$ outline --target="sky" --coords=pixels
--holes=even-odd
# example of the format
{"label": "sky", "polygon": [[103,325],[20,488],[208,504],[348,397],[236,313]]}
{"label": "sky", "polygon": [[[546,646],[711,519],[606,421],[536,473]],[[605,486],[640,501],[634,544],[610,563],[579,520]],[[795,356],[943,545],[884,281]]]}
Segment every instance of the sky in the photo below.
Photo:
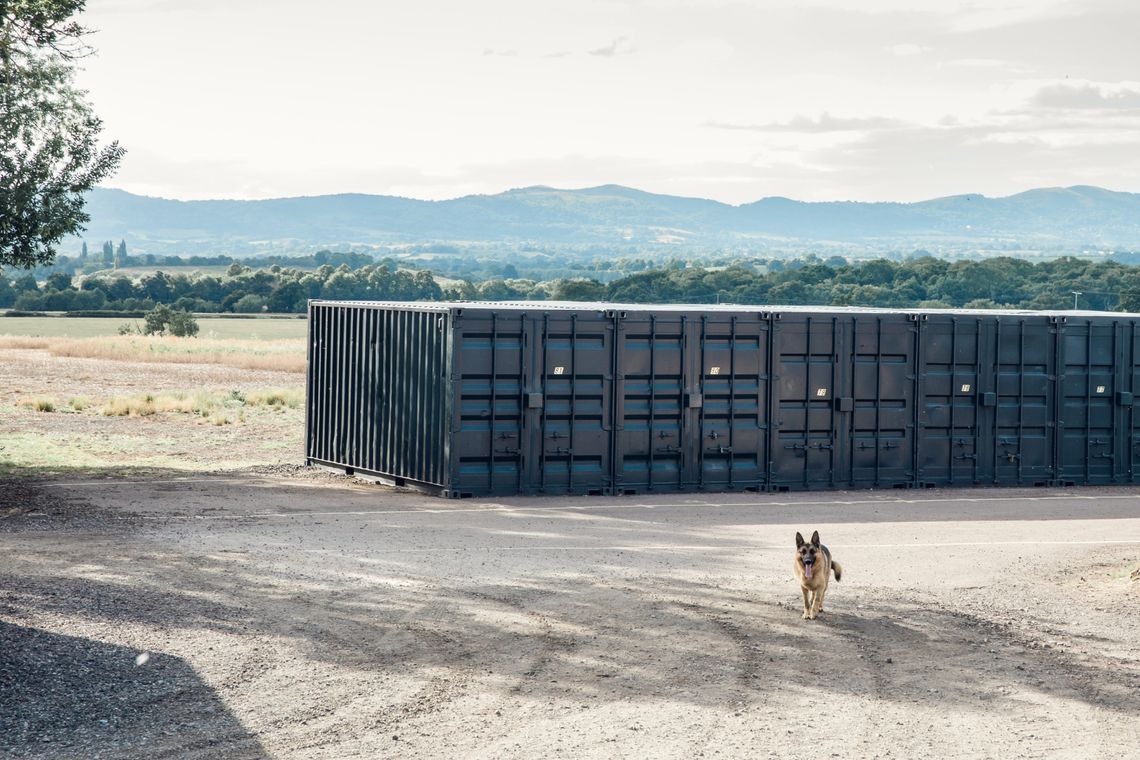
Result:
{"label": "sky", "polygon": [[1087,184],[1140,193],[1140,2],[1119,0],[523,0],[89,0],[82,20],[97,31],[89,40],[99,53],[85,60],[79,77],[111,137],[129,150],[118,174],[105,185],[148,195],[179,199],[279,197],[354,192],[441,199],[535,185],[584,187],[615,183],[660,193],[704,197],[737,204],[775,195],[807,200],[910,201],[970,192],[1000,197],[1032,188]]}

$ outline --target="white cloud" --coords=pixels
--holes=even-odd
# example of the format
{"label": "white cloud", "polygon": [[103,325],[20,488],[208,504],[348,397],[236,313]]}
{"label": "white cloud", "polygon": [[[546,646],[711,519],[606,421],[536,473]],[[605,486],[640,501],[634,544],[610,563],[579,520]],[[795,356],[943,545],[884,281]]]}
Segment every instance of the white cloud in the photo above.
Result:
{"label": "white cloud", "polygon": [[1031,100],[1031,105],[1042,108],[1092,110],[1140,110],[1140,82],[1102,83],[1086,81],[1063,81],[1040,88]]}
{"label": "white cloud", "polygon": [[1010,65],[1008,61],[1002,59],[992,58],[964,58],[951,60],[946,62],[946,66],[969,68],[978,68],[985,69],[1003,67]]}
{"label": "white cloud", "polygon": [[835,117],[826,112],[815,118],[799,115],[787,121],[755,124],[737,124],[717,122],[710,122],[706,125],[719,129],[764,132],[809,133],[826,133],[892,129],[906,126],[906,122],[888,117]]}
{"label": "white cloud", "polygon": [[614,39],[610,44],[594,49],[587,51],[590,56],[612,57],[618,55],[628,55],[637,52],[626,36],[621,36]]}
{"label": "white cloud", "polygon": [[117,182],[171,197],[257,197],[345,191],[412,194],[430,198],[530,184],[627,184],[740,202],[771,194],[813,198],[912,198],[965,190],[997,193],[1021,189],[1029,178],[1051,175],[1048,184],[1072,184],[1096,175],[1113,178],[1119,189],[1140,190],[1140,172],[1131,158],[1130,130],[1140,133],[1137,29],[1140,5],[1124,0],[803,0],[423,0],[414,4],[327,0],[319,15],[298,0],[88,0],[85,22],[100,30],[81,78],[111,137],[130,150]]}
{"label": "white cloud", "polygon": [[930,50],[931,48],[912,43],[903,43],[890,46],[887,49],[891,54],[897,57],[909,57],[921,54]]}

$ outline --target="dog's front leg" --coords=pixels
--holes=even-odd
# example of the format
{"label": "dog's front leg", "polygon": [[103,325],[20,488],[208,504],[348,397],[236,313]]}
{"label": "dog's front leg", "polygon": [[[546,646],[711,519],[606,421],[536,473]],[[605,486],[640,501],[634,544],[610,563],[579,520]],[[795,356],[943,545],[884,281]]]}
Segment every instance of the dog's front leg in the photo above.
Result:
{"label": "dog's front leg", "polygon": [[816,592],[814,596],[814,611],[816,615],[823,611],[823,604],[824,598],[827,588],[826,584]]}
{"label": "dog's front leg", "polygon": [[812,619],[812,611],[813,601],[810,590],[806,586],[802,586],[801,588],[803,595],[803,602],[804,606],[802,618],[804,619]]}

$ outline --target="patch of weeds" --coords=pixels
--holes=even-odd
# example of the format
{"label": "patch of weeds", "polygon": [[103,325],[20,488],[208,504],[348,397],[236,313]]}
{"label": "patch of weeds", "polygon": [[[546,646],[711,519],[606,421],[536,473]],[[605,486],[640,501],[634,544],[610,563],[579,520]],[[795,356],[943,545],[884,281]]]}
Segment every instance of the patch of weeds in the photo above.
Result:
{"label": "patch of weeds", "polygon": [[57,403],[52,399],[41,397],[23,400],[18,402],[18,405],[26,407],[37,412],[51,413],[57,411]]}
{"label": "patch of weeds", "polygon": [[[300,387],[276,388],[244,392],[240,390],[220,391],[202,390],[152,393],[130,396],[114,397],[101,408],[104,416],[147,416],[159,413],[176,413],[193,415],[218,425],[238,423],[257,422],[256,416],[251,417],[245,413],[261,407],[277,412],[301,408],[304,398],[304,389]],[[91,404],[85,399],[76,399],[80,406],[73,406],[78,412]]]}
{"label": "patch of weeds", "polygon": [[270,389],[250,392],[246,398],[246,404],[250,406],[265,406],[273,408],[299,408],[304,401],[304,389],[297,387],[286,388]]}
{"label": "patch of weeds", "polygon": [[101,413],[105,416],[149,416],[156,413],[155,399],[153,395],[148,394],[140,397],[114,397],[104,405]]}

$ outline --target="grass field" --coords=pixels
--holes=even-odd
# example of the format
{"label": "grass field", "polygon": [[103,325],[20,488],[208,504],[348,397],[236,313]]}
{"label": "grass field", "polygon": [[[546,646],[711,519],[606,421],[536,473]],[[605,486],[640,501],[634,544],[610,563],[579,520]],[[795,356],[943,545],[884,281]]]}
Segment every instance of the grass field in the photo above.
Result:
{"label": "grass field", "polygon": [[[142,319],[96,317],[92,318],[46,317],[0,317],[0,336],[29,336],[63,338],[85,338],[117,335],[119,327],[126,323],[144,324]],[[304,340],[306,333],[307,320],[295,318],[243,318],[198,316],[199,338],[258,340]]]}
{"label": "grass field", "polygon": [[132,362],[223,365],[235,368],[303,373],[306,367],[305,340],[272,340],[204,338],[182,338],[170,336],[97,336],[82,338],[70,338],[0,335],[0,348],[44,350],[55,356]]}
{"label": "grass field", "polygon": [[84,338],[49,338],[29,336],[0,336],[0,476],[41,476],[52,472],[143,469],[206,470],[298,462],[304,427],[304,341],[230,340],[144,336],[100,336]]}

